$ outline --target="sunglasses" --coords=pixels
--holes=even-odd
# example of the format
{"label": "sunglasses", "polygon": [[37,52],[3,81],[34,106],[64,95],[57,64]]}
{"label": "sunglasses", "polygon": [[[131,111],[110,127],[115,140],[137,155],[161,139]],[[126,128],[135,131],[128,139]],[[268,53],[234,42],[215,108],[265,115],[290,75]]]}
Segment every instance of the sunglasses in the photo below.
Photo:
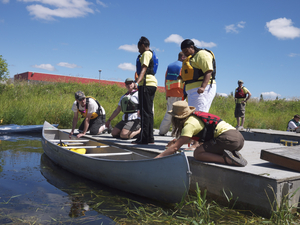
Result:
{"label": "sunglasses", "polygon": [[126,85],[129,85],[133,83],[134,82],[125,82]]}

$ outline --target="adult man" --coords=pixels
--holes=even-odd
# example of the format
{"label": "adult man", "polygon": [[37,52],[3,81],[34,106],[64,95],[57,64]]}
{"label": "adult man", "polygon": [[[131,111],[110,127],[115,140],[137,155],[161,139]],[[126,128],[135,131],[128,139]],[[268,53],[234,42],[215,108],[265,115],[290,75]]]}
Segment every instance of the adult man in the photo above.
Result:
{"label": "adult man", "polygon": [[300,127],[300,123],[299,121],[300,117],[297,113],[295,116],[294,114],[294,118],[290,120],[287,127],[287,131],[294,131],[298,128]]}
{"label": "adult man", "polygon": [[136,81],[138,85],[139,108],[141,120],[141,130],[139,138],[132,142],[134,144],[143,144],[154,143],[153,128],[153,122],[154,124],[153,115],[153,103],[154,97],[157,87],[157,80],[155,77],[155,75],[158,63],[157,59],[154,54],[150,49],[150,43],[147,38],[142,36],[138,43],[138,47],[140,54],[137,59],[136,65],[138,78]]}
{"label": "adult man", "polygon": [[173,154],[180,149],[182,145],[189,143],[190,139],[197,140],[204,144],[197,147],[194,152],[194,159],[206,162],[213,162],[238,166],[246,166],[247,162],[239,152],[244,147],[244,139],[241,133],[229,124],[224,121],[217,116],[212,114],[198,111],[195,111],[195,107],[191,106],[190,107],[186,101],[178,101],[173,104],[172,110],[168,112],[172,115],[172,127],[173,125],[172,135],[178,139],[163,152],[156,157],[157,158],[167,156]]}
{"label": "adult man", "polygon": [[[243,128],[245,120],[245,110],[246,102],[250,99],[251,95],[250,91],[245,87],[243,86],[243,82],[244,81],[240,80],[238,82],[238,88],[235,89],[235,100],[236,104],[235,109],[235,116],[237,120],[237,124],[236,128],[240,130],[243,130]],[[240,119],[241,117],[241,121]]]}
{"label": "adult man", "polygon": [[209,112],[209,110],[216,93],[216,88],[215,75],[216,71],[215,64],[215,59],[214,54],[210,51],[206,49],[200,49],[195,46],[193,41],[189,39],[185,39],[181,44],[181,49],[184,54],[187,58],[183,61],[182,68],[182,73],[181,77],[185,83],[186,92],[188,96],[188,102],[190,106],[194,106],[197,111]]}
{"label": "adult man", "polygon": [[111,133],[113,137],[117,137],[119,136],[124,139],[128,139],[132,138],[138,134],[139,134],[141,129],[140,126],[140,118],[137,112],[138,112],[138,103],[139,105],[138,96],[138,92],[135,88],[135,84],[133,80],[134,79],[128,78],[125,80],[125,84],[128,92],[121,97],[117,107],[112,114],[105,124],[107,128],[108,127],[109,127],[111,121],[122,111],[124,114],[121,121],[113,128],[112,133]]}
{"label": "adult man", "polygon": [[75,94],[75,101],[72,106],[72,110],[74,113],[72,125],[72,129],[70,133],[70,138],[72,134],[73,135],[75,129],[78,121],[79,119],[78,115],[81,114],[81,116],[85,117],[79,128],[80,133],[77,136],[78,138],[86,134],[87,130],[88,132],[89,130],[91,135],[95,135],[99,134],[104,131],[105,127],[105,112],[104,108],[100,105],[98,101],[92,97],[86,97],[84,93],[81,91],[77,91]]}
{"label": "adult man", "polygon": [[185,56],[181,51],[178,55],[178,60],[168,65],[168,67],[165,76],[165,88],[167,104],[167,110],[163,119],[163,120],[160,125],[159,131],[159,135],[164,136],[169,130],[170,129],[172,116],[168,113],[172,108],[172,104],[177,101],[182,100],[183,96],[184,96],[183,91],[183,84],[181,79],[178,79],[179,76],[181,76],[181,71],[182,63],[185,59]]}

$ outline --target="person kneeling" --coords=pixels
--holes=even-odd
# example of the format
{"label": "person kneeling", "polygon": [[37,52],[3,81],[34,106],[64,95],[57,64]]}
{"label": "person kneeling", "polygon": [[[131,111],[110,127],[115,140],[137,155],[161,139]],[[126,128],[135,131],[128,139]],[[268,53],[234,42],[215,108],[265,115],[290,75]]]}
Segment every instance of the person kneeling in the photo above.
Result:
{"label": "person kneeling", "polygon": [[127,87],[128,92],[121,97],[117,107],[112,114],[106,123],[106,127],[108,127],[109,126],[111,121],[122,111],[124,114],[121,121],[113,128],[112,133],[111,133],[113,137],[119,137],[123,139],[130,139],[134,137],[139,134],[141,129],[140,118],[138,114],[138,92],[135,87],[136,86],[132,79],[128,77],[125,81],[126,89]]}
{"label": "person kneeling", "polygon": [[172,124],[173,128],[172,133],[177,139],[174,143],[163,152],[156,157],[157,158],[167,156],[173,154],[180,149],[182,145],[189,143],[191,139],[204,143],[197,147],[194,152],[194,158],[199,161],[210,162],[239,166],[246,166],[247,162],[239,152],[244,147],[244,139],[241,133],[232,126],[221,119],[217,116],[212,114],[199,111],[195,111],[195,107],[189,106],[186,101],[178,101],[172,104],[172,110],[167,113],[172,114]]}

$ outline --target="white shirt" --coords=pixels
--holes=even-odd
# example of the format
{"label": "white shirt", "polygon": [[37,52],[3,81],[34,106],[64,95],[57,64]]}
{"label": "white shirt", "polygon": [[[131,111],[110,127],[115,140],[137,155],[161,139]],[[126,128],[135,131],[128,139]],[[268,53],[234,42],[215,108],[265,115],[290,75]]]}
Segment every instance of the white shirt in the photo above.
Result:
{"label": "white shirt", "polygon": [[[90,98],[89,97],[88,113],[93,113],[97,111],[98,107],[98,105],[94,99]],[[77,112],[77,105],[77,101],[75,101],[72,106],[72,110],[73,112]],[[78,104],[79,105],[79,109],[80,111],[84,111],[86,109],[80,105],[82,104]],[[105,115],[105,111],[103,107],[101,105],[102,115]]]}

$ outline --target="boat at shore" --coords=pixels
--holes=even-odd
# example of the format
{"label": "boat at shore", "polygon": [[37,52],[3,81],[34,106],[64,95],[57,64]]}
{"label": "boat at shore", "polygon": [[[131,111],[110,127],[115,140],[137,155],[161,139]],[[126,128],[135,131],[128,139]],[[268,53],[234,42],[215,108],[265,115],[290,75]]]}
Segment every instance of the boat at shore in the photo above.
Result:
{"label": "boat at shore", "polygon": [[[44,125],[24,125],[11,124],[7,125],[0,125],[0,134],[12,134],[17,133],[15,134],[22,133],[37,133],[42,132],[43,126]],[[53,126],[58,127],[58,124],[53,124]]]}
{"label": "boat at shore", "polygon": [[108,145],[88,139],[73,136],[69,139],[69,133],[60,130],[45,121],[42,133],[42,144],[45,154],[55,163],[72,173],[123,191],[128,192],[163,202],[173,203],[180,202],[189,191],[191,173],[187,158],[184,153],[178,153],[165,157],[155,159],[142,151],[134,152],[136,151]]}

